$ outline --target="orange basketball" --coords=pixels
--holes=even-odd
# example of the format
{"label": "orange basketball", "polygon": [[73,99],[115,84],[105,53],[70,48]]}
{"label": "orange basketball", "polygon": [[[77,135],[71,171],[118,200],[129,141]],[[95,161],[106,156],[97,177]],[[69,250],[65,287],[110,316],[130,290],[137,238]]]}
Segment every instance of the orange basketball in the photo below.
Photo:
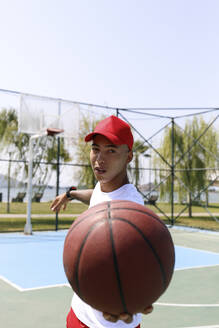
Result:
{"label": "orange basketball", "polygon": [[141,311],[146,307],[154,303],[166,290],[172,277],[175,259],[174,247],[170,233],[165,225],[154,212],[143,206],[133,202],[116,200],[102,203],[92,207],[79,216],[69,229],[64,245],[63,260],[65,272],[70,284],[79,297],[94,308],[103,312],[108,312],[115,315],[125,312],[133,314]]}

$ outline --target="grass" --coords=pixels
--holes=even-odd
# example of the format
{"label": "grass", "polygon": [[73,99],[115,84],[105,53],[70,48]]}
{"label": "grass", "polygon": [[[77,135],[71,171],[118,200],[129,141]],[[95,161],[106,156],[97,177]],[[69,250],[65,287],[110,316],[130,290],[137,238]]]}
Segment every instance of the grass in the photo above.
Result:
{"label": "grass", "polygon": [[[190,218],[184,215],[188,213],[188,208],[183,214],[183,215],[176,219],[175,224],[176,225],[192,227],[216,231],[219,231],[219,223],[212,218],[208,216],[202,216],[202,213],[208,213],[200,206],[192,206],[192,214],[200,213],[200,215]],[[32,203],[32,214],[38,214],[42,215],[38,218],[32,218],[32,225],[33,231],[48,230],[55,230],[56,218],[55,214],[50,210],[51,203]],[[26,219],[25,218],[17,218],[0,218],[0,232],[23,231]],[[66,210],[61,212],[63,214],[79,214],[86,210],[88,206],[78,202],[73,202],[68,204]],[[10,214],[26,214],[26,203],[10,203]],[[76,217],[67,217],[63,218],[59,216],[58,229],[68,229]],[[158,206],[163,212],[167,213],[171,213],[171,208],[169,204],[163,203],[159,203]],[[212,213],[216,213],[216,216],[219,221],[219,204],[212,204],[208,208]],[[7,203],[0,203],[0,214],[7,214]],[[175,213],[179,212],[186,206],[175,204],[174,209]],[[159,212],[155,207],[151,205],[146,206],[150,208],[155,212]],[[171,223],[164,217],[160,218],[167,224]],[[52,214],[52,217],[43,217],[42,214]]]}
{"label": "grass", "polygon": [[[219,221],[218,222],[213,219],[214,218],[204,217],[195,217],[191,218],[185,217],[181,217],[177,219],[174,224],[177,226],[184,226],[189,227],[202,229],[207,230],[215,231],[219,231]],[[167,224],[169,224],[169,221],[165,219],[162,220]],[[219,220],[219,216],[216,218]]]}
{"label": "grass", "polygon": [[[23,232],[26,221],[25,218],[7,219],[2,219],[1,217],[0,222],[0,231],[3,232],[12,232],[16,231],[19,232]],[[31,222],[33,231],[38,231],[55,230],[56,228],[56,223],[55,218],[45,218],[42,217],[38,218],[32,218]],[[69,228],[76,217],[74,218],[70,217],[72,218],[59,218],[58,225],[58,229],[67,229]]]}
{"label": "grass", "polygon": [[[31,218],[32,227],[33,231],[54,230],[56,229],[56,216],[54,212],[50,210],[51,202],[45,202],[41,203],[32,203],[32,214],[38,214],[42,215],[38,218]],[[26,218],[15,218],[12,217],[8,218],[0,218],[0,232],[24,231],[24,226],[26,222]],[[24,214],[25,216],[27,204],[25,203],[10,203],[10,213],[7,213],[7,203],[1,203],[0,210],[0,214]],[[75,202],[73,203],[69,203],[65,211],[60,212],[63,214],[79,214],[86,210],[88,207],[87,205],[80,203]],[[63,218],[59,217],[58,224],[58,229],[68,229],[76,217],[72,217]],[[49,218],[41,216],[44,214],[50,214],[53,216]]]}
{"label": "grass", "polygon": [[[50,210],[51,202],[43,202],[41,203],[32,203],[32,214],[51,214],[55,213]],[[73,202],[75,203],[69,203],[65,211],[63,212],[62,210],[62,213],[69,214],[77,214],[82,212],[86,210],[88,207],[87,205],[77,202]],[[10,212],[9,214],[25,214],[26,212],[27,204],[25,203],[19,203],[13,202],[15,203],[10,203]],[[0,209],[0,214],[8,214],[7,212],[7,203],[0,203],[1,204]]]}
{"label": "grass", "polygon": [[[185,209],[185,212],[184,210],[183,214],[187,214],[188,212],[188,208],[186,205],[178,204],[174,204],[174,212],[177,213],[181,212],[181,210]],[[171,211],[171,207],[169,203],[158,203],[157,205],[162,211],[166,213],[170,213]],[[192,206],[192,213],[206,213],[206,210],[200,205],[196,205]],[[212,204],[208,206],[208,210],[213,213],[218,213],[219,216],[219,204]],[[151,205],[147,205],[147,206],[156,212],[159,212],[155,207]]]}

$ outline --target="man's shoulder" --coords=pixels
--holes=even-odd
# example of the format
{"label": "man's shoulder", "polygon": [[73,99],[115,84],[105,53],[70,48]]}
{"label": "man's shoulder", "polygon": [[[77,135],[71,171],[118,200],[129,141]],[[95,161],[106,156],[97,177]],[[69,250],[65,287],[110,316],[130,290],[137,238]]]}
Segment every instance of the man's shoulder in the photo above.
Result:
{"label": "man's shoulder", "polygon": [[140,204],[143,205],[144,203],[142,195],[141,195],[133,184],[126,184],[115,190],[111,192],[105,193],[101,191],[99,181],[95,187],[95,188],[91,198],[90,206],[92,206],[96,205],[105,201],[119,200],[123,200],[132,201]]}
{"label": "man's shoulder", "polygon": [[123,186],[123,190],[121,190],[121,194],[123,195],[123,199],[126,200],[135,202],[143,205],[144,203],[142,195],[138,192],[137,188],[132,184],[127,184]]}

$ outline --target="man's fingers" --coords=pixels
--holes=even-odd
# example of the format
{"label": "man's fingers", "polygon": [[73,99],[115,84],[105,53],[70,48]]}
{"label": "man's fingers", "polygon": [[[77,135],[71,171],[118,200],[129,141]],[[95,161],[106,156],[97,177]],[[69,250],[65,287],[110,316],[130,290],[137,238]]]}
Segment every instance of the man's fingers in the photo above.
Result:
{"label": "man's fingers", "polygon": [[144,314],[148,314],[152,312],[153,310],[153,306],[152,305],[147,307],[141,312]]}
{"label": "man's fingers", "polygon": [[118,316],[107,313],[103,313],[103,318],[104,316],[105,320],[112,322],[117,322],[118,318]]}
{"label": "man's fingers", "polygon": [[52,211],[55,211],[53,212],[58,211],[59,211],[59,207],[58,204],[54,204],[54,205],[50,207]]}
{"label": "man's fingers", "polygon": [[132,315],[131,315],[127,313],[123,313],[117,316],[117,315],[110,314],[105,312],[104,314],[103,312],[103,318],[104,316],[105,320],[112,322],[118,322],[116,321],[121,320],[128,324],[129,322],[130,324],[133,320],[133,319]]}
{"label": "man's fingers", "polygon": [[120,313],[119,319],[123,321],[128,324],[129,322],[130,324],[133,320],[133,318],[131,314],[126,313],[122,313],[121,315]]}
{"label": "man's fingers", "polygon": [[50,207],[51,210],[55,212],[59,212],[61,209],[63,205],[63,209],[65,209],[67,205],[68,200],[66,196],[66,194],[62,194],[62,195],[56,197],[54,201],[52,203]]}
{"label": "man's fingers", "polygon": [[53,201],[50,207],[50,208],[52,211],[55,206],[56,204],[56,201]]}
{"label": "man's fingers", "polygon": [[61,209],[62,207],[64,211],[65,210],[67,206],[67,202],[62,200],[57,200],[55,203],[54,201],[50,207],[51,210],[55,212],[59,212]]}

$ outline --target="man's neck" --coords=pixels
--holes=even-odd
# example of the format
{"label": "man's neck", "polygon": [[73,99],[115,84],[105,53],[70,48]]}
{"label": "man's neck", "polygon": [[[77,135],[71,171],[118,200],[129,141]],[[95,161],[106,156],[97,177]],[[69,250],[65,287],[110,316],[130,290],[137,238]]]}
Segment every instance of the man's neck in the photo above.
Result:
{"label": "man's neck", "polygon": [[100,188],[102,192],[110,192],[114,191],[118,189],[124,185],[129,183],[129,181],[127,175],[125,175],[121,180],[117,178],[112,181],[105,183],[101,183],[101,180],[100,183]]}

